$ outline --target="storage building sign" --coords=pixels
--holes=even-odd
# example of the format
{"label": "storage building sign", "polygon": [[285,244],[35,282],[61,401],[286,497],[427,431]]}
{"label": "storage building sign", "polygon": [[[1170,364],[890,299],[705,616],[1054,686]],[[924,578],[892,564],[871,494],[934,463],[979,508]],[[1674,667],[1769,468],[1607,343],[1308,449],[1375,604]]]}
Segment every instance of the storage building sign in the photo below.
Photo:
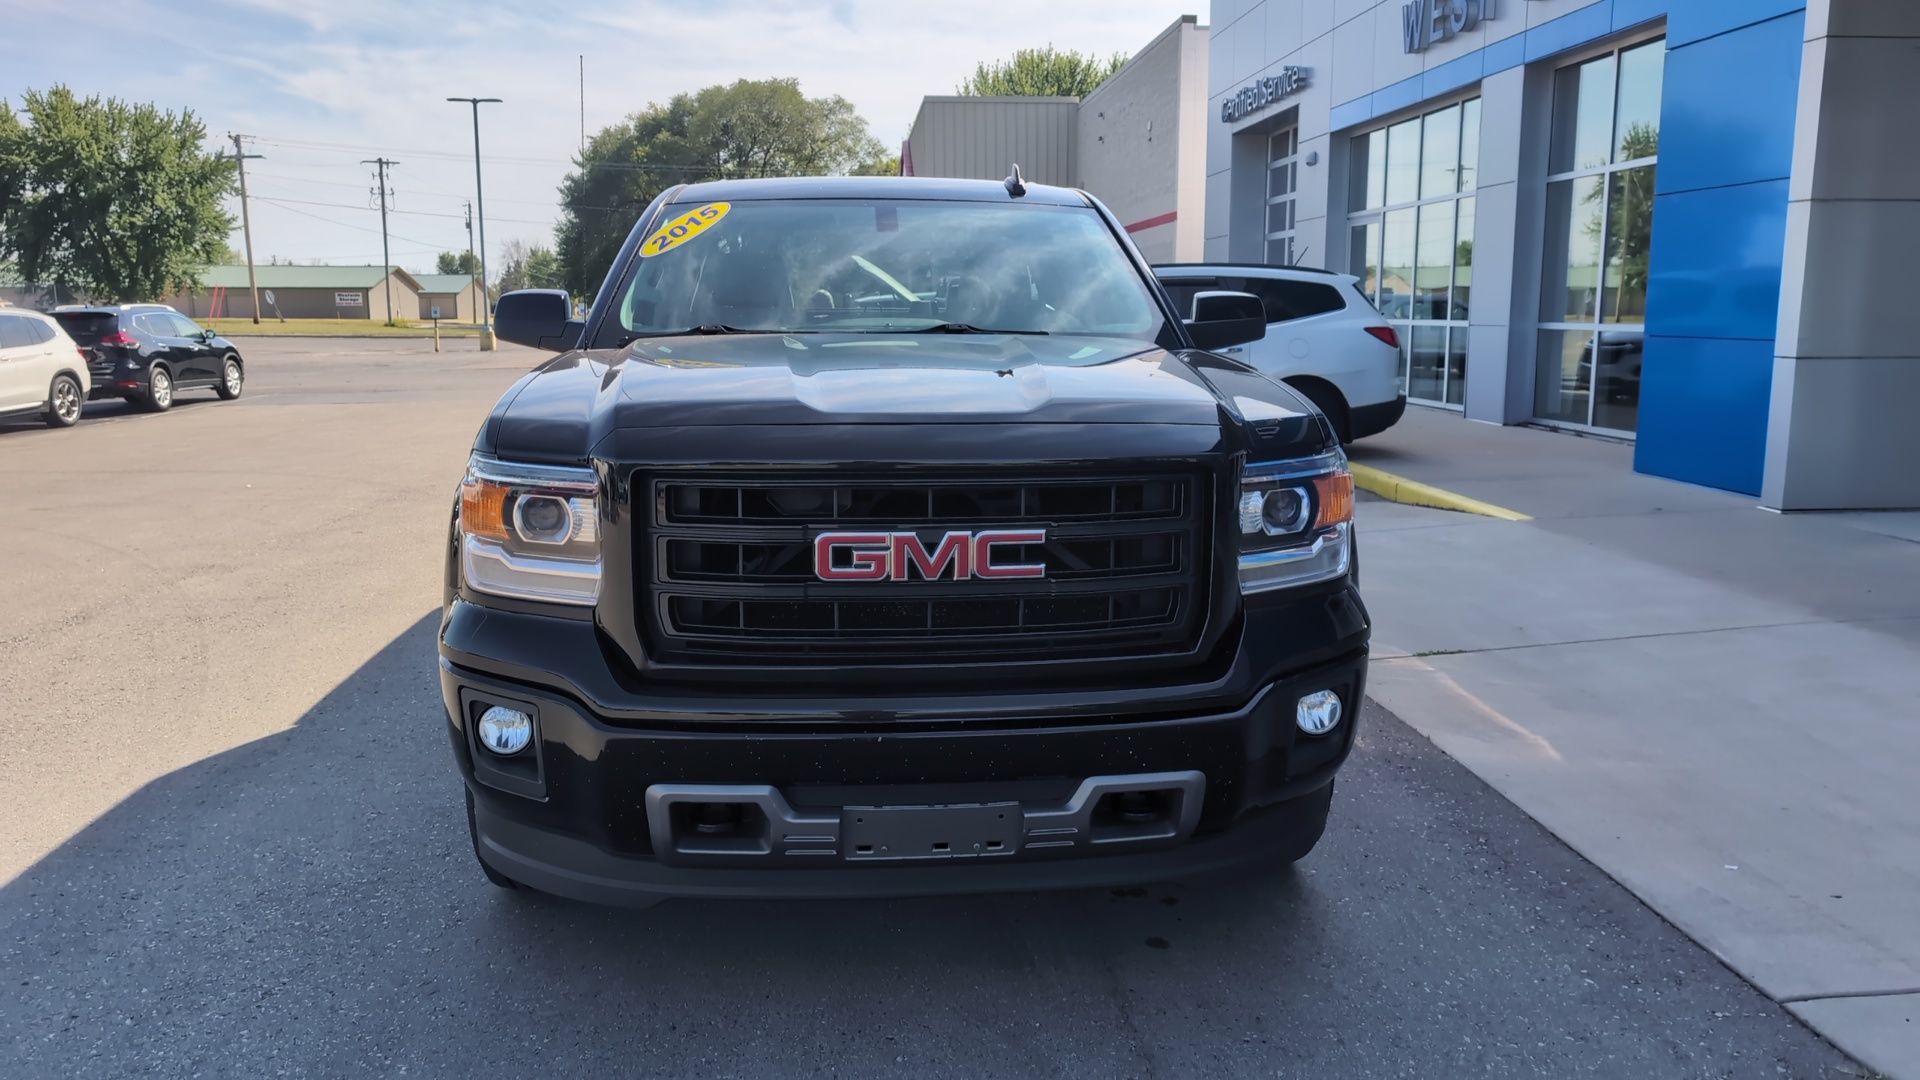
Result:
{"label": "storage building sign", "polygon": [[355,307],[364,306],[365,302],[363,292],[335,292],[335,302],[337,307]]}

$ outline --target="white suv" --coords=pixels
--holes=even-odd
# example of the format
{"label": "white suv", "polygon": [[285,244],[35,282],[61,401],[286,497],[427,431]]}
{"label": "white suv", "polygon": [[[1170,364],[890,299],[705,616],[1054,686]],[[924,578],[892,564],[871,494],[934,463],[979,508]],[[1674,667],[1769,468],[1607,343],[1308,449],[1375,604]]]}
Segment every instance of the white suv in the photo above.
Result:
{"label": "white suv", "polygon": [[1400,340],[1396,332],[1356,288],[1356,277],[1308,268],[1222,263],[1158,265],[1152,268],[1180,311],[1189,315],[1197,293],[1222,290],[1251,293],[1263,300],[1269,324],[1264,339],[1219,351],[1290,385],[1314,402],[1328,418],[1342,443],[1384,431],[1403,416],[1406,400],[1400,384]]}
{"label": "white suv", "polygon": [[39,312],[8,306],[0,306],[0,417],[39,411],[51,427],[70,427],[78,421],[92,384],[85,355],[55,320]]}

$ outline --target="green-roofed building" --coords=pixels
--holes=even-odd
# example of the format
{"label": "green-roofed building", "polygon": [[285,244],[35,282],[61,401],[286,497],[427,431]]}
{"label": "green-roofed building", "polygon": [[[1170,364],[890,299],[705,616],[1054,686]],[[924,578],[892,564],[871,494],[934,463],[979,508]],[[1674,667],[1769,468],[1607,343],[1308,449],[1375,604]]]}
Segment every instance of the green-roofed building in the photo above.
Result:
{"label": "green-roofed building", "polygon": [[[262,318],[331,318],[388,321],[386,270],[383,266],[330,266],[256,265]],[[216,265],[202,269],[199,289],[169,297],[165,302],[193,318],[252,318],[247,267],[240,265]],[[391,273],[391,295],[394,317],[411,320],[421,316],[421,281],[397,266]]]}
{"label": "green-roofed building", "polygon": [[479,321],[479,312],[483,294],[476,276],[464,274],[414,274],[420,289],[419,318],[424,320],[433,319],[437,308],[439,321],[471,323]]}

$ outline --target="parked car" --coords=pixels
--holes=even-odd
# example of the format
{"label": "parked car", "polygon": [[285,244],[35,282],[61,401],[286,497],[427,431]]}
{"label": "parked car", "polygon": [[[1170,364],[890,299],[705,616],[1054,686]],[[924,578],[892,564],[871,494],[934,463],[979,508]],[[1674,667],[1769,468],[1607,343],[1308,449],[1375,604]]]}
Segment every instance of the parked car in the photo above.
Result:
{"label": "parked car", "polygon": [[60,307],[51,314],[87,355],[93,388],[91,397],[123,397],[155,412],[170,408],[178,391],[214,389],[222,399],[231,400],[241,396],[245,375],[244,362],[233,343],[200,326],[170,307],[155,304],[131,304],[114,306]]}
{"label": "parked car", "polygon": [[1228,263],[1160,264],[1153,270],[1183,314],[1190,314],[1196,295],[1218,290],[1252,293],[1262,299],[1269,323],[1264,339],[1220,350],[1299,390],[1324,412],[1344,443],[1384,431],[1402,418],[1406,401],[1399,382],[1400,336],[1357,289],[1355,277],[1316,269]]}
{"label": "parked car", "polygon": [[1218,292],[1177,313],[1129,249],[1121,222],[1085,193],[1019,181],[864,177],[737,180],[669,187],[642,213],[584,321],[558,289],[507,292],[496,307],[500,339],[560,354],[519,379],[481,425],[448,522],[445,608],[435,675],[475,852],[489,881],[591,900],[645,905],[663,898],[888,896],[1116,885],[1255,872],[1303,858],[1319,842],[1363,699],[1370,621],[1355,580],[1352,474],[1324,416],[1298,392],[1214,351],[1260,339],[1267,325],[1258,297]]}
{"label": "parked car", "polygon": [[35,311],[11,307],[0,307],[0,417],[40,411],[50,427],[69,427],[78,422],[91,382],[85,354],[53,318]]}

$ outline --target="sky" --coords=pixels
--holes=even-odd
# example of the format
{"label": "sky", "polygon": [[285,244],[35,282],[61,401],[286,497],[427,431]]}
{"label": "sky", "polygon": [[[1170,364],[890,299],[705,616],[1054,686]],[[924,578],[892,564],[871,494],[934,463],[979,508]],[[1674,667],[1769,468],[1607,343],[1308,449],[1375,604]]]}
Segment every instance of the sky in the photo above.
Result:
{"label": "sky", "polygon": [[392,158],[389,232],[394,264],[430,272],[437,251],[466,249],[465,204],[474,193],[472,114],[447,96],[499,97],[504,104],[481,106],[481,149],[490,271],[507,241],[550,245],[559,185],[579,147],[582,114],[581,55],[585,65],[584,114],[588,134],[677,93],[744,78],[796,77],[807,95],[849,98],[883,143],[898,146],[925,95],[951,94],[978,62],[1049,44],[1092,53],[1134,52],[1184,13],[1207,17],[1205,0],[962,0],[933,4],[894,0],[792,0],[527,4],[421,2],[417,0],[203,0],[167,4],[124,0],[5,0],[3,20],[14,45],[0,71],[0,96],[18,108],[23,91],[64,83],[77,92],[189,109],[205,123],[211,145],[236,132],[250,136],[248,178],[256,260],[379,264],[381,243],[371,157]]}

